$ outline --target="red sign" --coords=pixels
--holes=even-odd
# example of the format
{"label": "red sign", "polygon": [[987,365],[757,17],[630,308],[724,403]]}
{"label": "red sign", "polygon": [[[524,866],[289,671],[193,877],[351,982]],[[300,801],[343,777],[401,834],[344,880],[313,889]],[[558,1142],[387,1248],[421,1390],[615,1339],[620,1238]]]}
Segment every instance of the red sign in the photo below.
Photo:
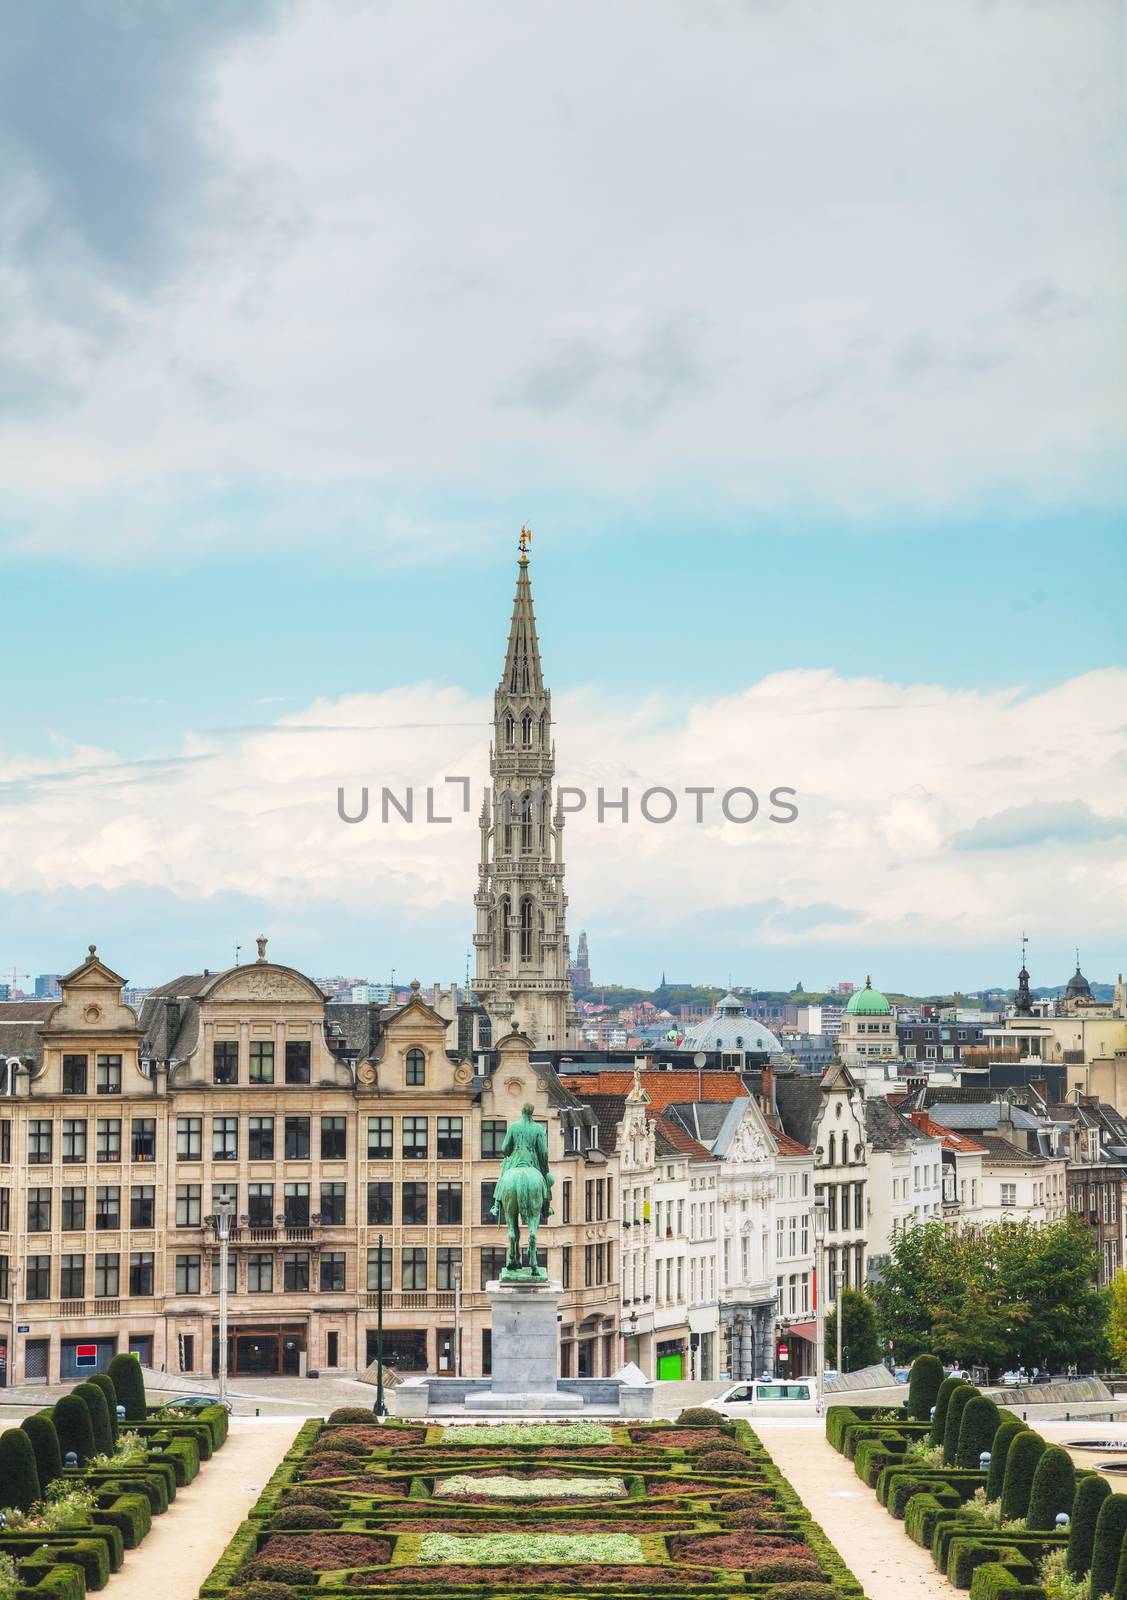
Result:
{"label": "red sign", "polygon": [[96,1365],[97,1359],[97,1344],[89,1343],[76,1345],[75,1362],[77,1367],[90,1366]]}

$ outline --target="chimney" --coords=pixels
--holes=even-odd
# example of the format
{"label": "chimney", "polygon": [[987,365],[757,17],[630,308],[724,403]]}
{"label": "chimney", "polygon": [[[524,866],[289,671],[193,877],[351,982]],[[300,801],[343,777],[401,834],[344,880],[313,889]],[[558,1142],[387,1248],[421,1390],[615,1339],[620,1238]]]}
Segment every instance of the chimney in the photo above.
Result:
{"label": "chimney", "polygon": [[769,1118],[773,1116],[776,1110],[775,1095],[775,1077],[773,1067],[769,1064],[764,1064],[761,1075],[761,1107],[765,1115]]}

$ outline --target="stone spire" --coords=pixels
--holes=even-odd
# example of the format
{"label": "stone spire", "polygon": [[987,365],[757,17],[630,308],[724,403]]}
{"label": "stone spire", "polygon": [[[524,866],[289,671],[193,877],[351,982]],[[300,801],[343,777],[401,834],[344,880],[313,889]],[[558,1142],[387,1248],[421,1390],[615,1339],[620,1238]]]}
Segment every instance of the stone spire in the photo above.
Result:
{"label": "stone spire", "polygon": [[1023,933],[1022,938],[1022,965],[1018,977],[1018,983],[1015,1001],[1014,1012],[1015,1016],[1032,1016],[1032,1001],[1030,987],[1030,976],[1026,966],[1026,956],[1027,938]]}

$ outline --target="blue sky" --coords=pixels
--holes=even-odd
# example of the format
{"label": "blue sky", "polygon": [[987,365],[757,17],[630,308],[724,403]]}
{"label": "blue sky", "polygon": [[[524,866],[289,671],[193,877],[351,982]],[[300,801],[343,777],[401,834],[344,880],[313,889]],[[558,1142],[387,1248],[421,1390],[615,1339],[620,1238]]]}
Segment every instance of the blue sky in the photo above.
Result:
{"label": "blue sky", "polygon": [[888,0],[628,5],[481,6],[471,38],[436,0],[368,8],[333,0],[107,9],[95,0],[46,0],[13,16],[0,73],[0,155],[11,178],[0,214],[0,571],[9,672],[0,740],[0,966],[66,968],[93,938],[136,979],[218,962],[263,928],[312,969],[461,975],[477,849],[472,827],[381,835],[334,824],[335,785],[480,771],[507,623],[516,529],[531,522],[537,610],[556,710],[561,775],[592,783],[789,781],[801,788],[802,819],[790,833],[602,831],[579,817],[567,834],[572,925],[589,929],[598,974],[641,983],[661,970],[769,985],[876,973],[891,987],[939,988],[1001,978],[1025,926],[1049,982],[1080,942],[1094,978],[1118,970],[1127,866],[1124,603],[1127,593],[1127,312],[1118,5],[950,0],[941,18]]}

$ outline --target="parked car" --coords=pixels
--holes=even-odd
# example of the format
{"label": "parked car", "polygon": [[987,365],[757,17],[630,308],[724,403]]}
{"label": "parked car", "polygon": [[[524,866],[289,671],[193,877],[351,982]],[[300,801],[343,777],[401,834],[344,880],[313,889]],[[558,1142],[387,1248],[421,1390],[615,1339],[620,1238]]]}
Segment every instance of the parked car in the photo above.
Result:
{"label": "parked car", "polygon": [[816,1387],[813,1380],[789,1380],[763,1379],[750,1383],[734,1385],[716,1400],[708,1403],[726,1417],[733,1419],[750,1419],[754,1417],[814,1415],[817,1409]]}

